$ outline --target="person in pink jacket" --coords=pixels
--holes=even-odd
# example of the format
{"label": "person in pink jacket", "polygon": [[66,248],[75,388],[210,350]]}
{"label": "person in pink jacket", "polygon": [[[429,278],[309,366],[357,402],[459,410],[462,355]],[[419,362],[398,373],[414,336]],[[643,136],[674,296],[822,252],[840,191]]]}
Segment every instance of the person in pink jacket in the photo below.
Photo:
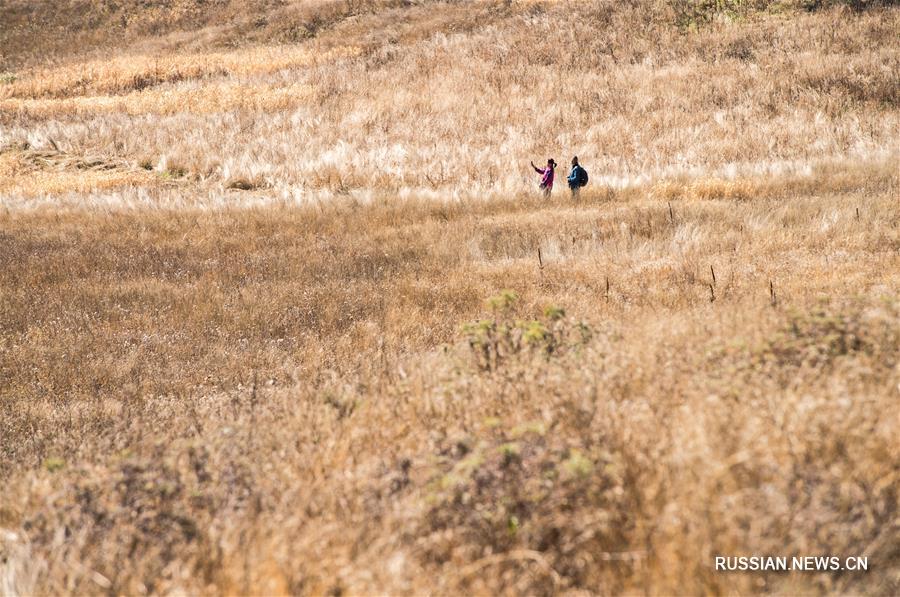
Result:
{"label": "person in pink jacket", "polygon": [[545,197],[549,197],[551,193],[553,185],[556,163],[552,158],[548,159],[546,168],[539,168],[535,166],[533,162],[531,162],[531,166],[536,172],[542,176],[539,187],[542,191]]}

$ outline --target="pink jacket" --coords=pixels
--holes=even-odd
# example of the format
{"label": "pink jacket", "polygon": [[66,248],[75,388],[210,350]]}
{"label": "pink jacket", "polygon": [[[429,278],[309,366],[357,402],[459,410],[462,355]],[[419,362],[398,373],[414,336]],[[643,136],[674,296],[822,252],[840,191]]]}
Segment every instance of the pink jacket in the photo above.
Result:
{"label": "pink jacket", "polygon": [[540,184],[541,188],[552,188],[554,179],[554,175],[555,169],[548,167],[542,169],[540,168],[535,168],[536,171],[542,175],[541,183]]}

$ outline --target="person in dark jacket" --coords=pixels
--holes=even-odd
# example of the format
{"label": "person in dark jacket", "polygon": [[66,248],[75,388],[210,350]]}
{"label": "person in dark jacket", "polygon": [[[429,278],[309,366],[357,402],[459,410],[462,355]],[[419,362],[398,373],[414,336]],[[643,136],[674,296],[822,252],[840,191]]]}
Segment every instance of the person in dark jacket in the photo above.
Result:
{"label": "person in dark jacket", "polygon": [[579,164],[577,155],[572,158],[572,169],[567,179],[568,185],[572,194],[573,199],[577,199],[581,188],[587,185],[588,179],[587,171]]}

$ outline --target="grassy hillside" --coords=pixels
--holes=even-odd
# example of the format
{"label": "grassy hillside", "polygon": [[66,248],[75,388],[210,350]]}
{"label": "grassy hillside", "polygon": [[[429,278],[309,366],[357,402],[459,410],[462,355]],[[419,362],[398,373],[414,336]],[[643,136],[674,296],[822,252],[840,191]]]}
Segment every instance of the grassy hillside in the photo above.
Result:
{"label": "grassy hillside", "polygon": [[[5,27],[0,32],[0,67],[26,67],[48,62],[61,62],[93,55],[107,57],[109,51],[173,51],[245,46],[262,43],[302,43],[323,35],[333,27],[347,20],[392,18],[422,11],[441,13],[452,3],[442,6],[429,1],[393,0],[179,0],[118,1],[114,0],[68,0],[61,2],[50,0],[8,0],[1,9]],[[470,9],[477,3],[467,2]]]}
{"label": "grassy hillside", "polygon": [[[301,44],[175,52],[136,52],[14,72],[0,88],[1,144],[48,150],[51,138],[66,155],[128,162],[180,178],[216,197],[231,183],[269,189],[267,195],[294,201],[346,192],[365,199],[373,192],[433,191],[465,196],[519,193],[534,182],[527,161],[582,155],[603,184],[616,188],[666,179],[703,176],[731,179],[805,172],[810,165],[836,158],[879,162],[895,157],[898,126],[898,11],[873,10],[858,14],[838,10],[726,19],[698,28],[678,27],[673,11],[601,2],[586,5],[577,13],[564,4],[476,2],[388,8],[343,19]],[[42,172],[26,167],[4,184],[8,192],[27,195]],[[124,184],[109,183],[126,203],[147,195],[124,174]],[[0,161],[30,161],[27,155],[6,151]]]}
{"label": "grassy hillside", "polygon": [[[0,594],[293,594],[818,593],[896,594],[900,591],[897,513],[900,363],[900,11],[889,3],[761,2],[322,1],[260,2],[65,2],[5,2],[0,11],[0,175]],[[725,573],[714,570],[714,557],[756,555],[868,557],[869,571]],[[529,160],[567,162],[576,153],[588,168],[592,182],[575,201],[560,179],[549,201],[539,197]]]}
{"label": "grassy hillside", "polygon": [[188,39],[200,35],[194,43],[226,43],[248,30],[263,27],[269,17],[281,14],[290,3],[279,0],[256,0],[237,2],[230,0],[146,0],[139,2],[121,2],[113,0],[7,0],[1,9],[5,27],[0,32],[0,55],[8,65],[32,65],[51,60],[71,59],[72,54],[98,53],[115,48],[120,50],[135,44],[176,47]]}

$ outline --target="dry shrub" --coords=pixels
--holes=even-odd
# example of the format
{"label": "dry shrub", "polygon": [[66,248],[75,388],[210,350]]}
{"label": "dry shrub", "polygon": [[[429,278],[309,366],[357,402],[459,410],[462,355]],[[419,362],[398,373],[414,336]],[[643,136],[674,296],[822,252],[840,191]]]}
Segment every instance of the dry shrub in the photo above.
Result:
{"label": "dry shrub", "polygon": [[[207,491],[211,476],[203,467],[202,448],[190,450],[188,467],[167,465],[164,461],[144,460],[123,457],[121,463],[96,470],[72,471],[76,481],[63,488],[46,501],[42,510],[24,522],[23,527],[33,550],[52,550],[57,556],[41,573],[47,577],[57,576],[56,566],[73,569],[66,586],[55,587],[60,592],[95,593],[101,590],[118,593],[177,591],[185,582],[206,584],[221,565],[216,545],[209,535],[213,513],[225,505],[215,503]],[[173,568],[172,563],[190,570],[190,578],[180,578]],[[126,570],[120,565],[123,556],[138,564]],[[159,458],[165,459],[165,451],[160,450]]]}
{"label": "dry shrub", "polygon": [[[643,551],[621,552],[633,530],[626,513],[634,507],[622,476],[625,471],[619,455],[607,452],[605,445],[567,445],[572,438],[559,436],[556,429],[545,429],[542,422],[504,430],[498,420],[489,420],[487,438],[458,439],[440,450],[438,474],[429,482],[426,499],[431,505],[424,518],[419,545],[425,558],[437,565],[456,564],[459,568],[453,579],[459,589],[467,591],[504,590],[549,593],[566,589],[606,587],[610,592],[623,590],[621,571],[647,556]],[[605,574],[596,564],[600,562],[611,562]],[[487,579],[498,579],[499,585]]]}
{"label": "dry shrub", "polygon": [[507,290],[488,301],[494,312],[492,317],[467,324],[462,328],[474,359],[474,363],[479,369],[490,371],[501,367],[508,359],[520,357],[525,354],[550,358],[571,350],[576,350],[591,337],[590,327],[583,323],[567,320],[563,309],[553,305],[547,306],[541,318],[526,320],[512,318],[514,305],[518,297],[515,293]]}
{"label": "dry shrub", "polygon": [[225,185],[225,189],[246,191],[264,188],[269,186],[264,179],[253,179],[240,177],[236,177],[228,180]]}
{"label": "dry shrub", "polygon": [[859,352],[865,353],[881,371],[889,371],[895,364],[900,354],[900,330],[894,324],[898,318],[897,305],[889,300],[863,310],[859,305],[851,305],[842,309],[827,304],[808,312],[794,313],[782,331],[770,340],[761,354],[762,358],[772,357],[783,367],[790,365],[798,367],[821,368],[829,367],[840,358]]}

